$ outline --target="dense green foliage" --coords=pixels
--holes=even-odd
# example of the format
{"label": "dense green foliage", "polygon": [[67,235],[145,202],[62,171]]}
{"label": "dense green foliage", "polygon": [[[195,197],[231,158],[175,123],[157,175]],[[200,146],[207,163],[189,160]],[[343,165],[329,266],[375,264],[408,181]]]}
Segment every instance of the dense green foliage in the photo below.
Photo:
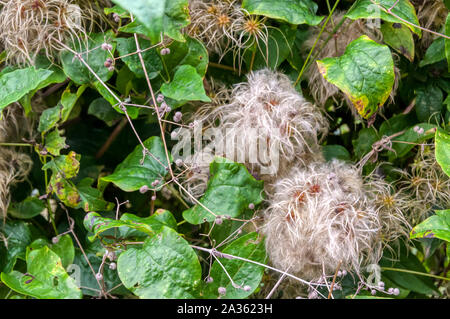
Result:
{"label": "dense green foliage", "polygon": [[[443,192],[442,200],[429,203],[405,234],[386,249],[379,263],[380,277],[386,288],[399,289],[386,295],[380,290],[358,289],[358,277],[342,274],[333,298],[440,298],[449,296],[450,266],[450,193],[448,177],[450,173],[450,30],[449,1],[442,2],[446,17],[436,29],[432,23],[423,26],[439,33],[426,44],[423,39],[429,30],[420,29],[419,1],[369,0],[346,1],[278,0],[209,1],[244,8],[252,23],[244,24],[237,35],[228,29],[230,36],[215,34],[222,52],[189,27],[196,23],[195,7],[187,0],[101,1],[103,8],[91,8],[99,22],[77,38],[67,37],[57,52],[41,50],[31,65],[14,64],[6,55],[8,48],[0,35],[0,155],[0,249],[0,298],[88,298],[92,297],[159,298],[264,298],[270,292],[272,297],[312,296],[307,284],[291,293],[287,282],[274,295],[271,290],[285,271],[271,268],[260,227],[267,196],[264,182],[245,165],[218,156],[210,162],[206,189],[197,200],[190,192],[183,179],[196,173],[195,168],[180,167],[179,157],[171,152],[178,139],[174,133],[177,128],[192,129],[196,113],[202,105],[221,104],[219,88],[244,82],[250,72],[267,67],[287,74],[300,95],[314,101],[307,77],[308,71],[317,67],[325,81],[341,90],[321,107],[329,116],[329,133],[321,142],[321,151],[326,161],[336,159],[360,165],[365,176],[377,168],[388,182],[395,184],[425,151],[432,152],[432,161],[422,161],[435,170],[420,177],[422,185],[439,185],[428,192]],[[343,54],[324,56],[318,54],[326,46],[306,44],[309,38],[327,22],[337,32],[343,22],[329,17],[336,9],[345,13],[344,20],[380,19],[379,41],[362,34],[348,44]],[[18,109],[32,128],[32,134],[8,135],[14,125],[8,110]],[[8,176],[22,161],[8,158],[10,150],[28,156],[32,165],[23,178]],[[341,41],[343,37],[320,32],[322,41]],[[410,196],[423,196],[419,187],[408,189]],[[327,287],[316,285],[319,296],[328,296]],[[299,279],[291,274],[290,283]],[[439,198],[426,193],[425,198]]]}

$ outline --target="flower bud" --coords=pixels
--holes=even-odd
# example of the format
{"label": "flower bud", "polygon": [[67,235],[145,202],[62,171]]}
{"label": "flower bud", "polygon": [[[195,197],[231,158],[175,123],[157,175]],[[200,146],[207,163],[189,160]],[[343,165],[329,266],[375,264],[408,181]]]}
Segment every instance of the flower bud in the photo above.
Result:
{"label": "flower bud", "polygon": [[160,54],[162,55],[166,55],[170,54],[170,49],[168,48],[163,48],[162,50],[161,48]]}
{"label": "flower bud", "polygon": [[222,218],[219,216],[217,216],[215,220],[215,222],[217,225],[221,225],[223,222]]}
{"label": "flower bud", "polygon": [[177,159],[175,162],[176,166],[180,167],[181,165],[182,167],[183,163],[182,159]]}
{"label": "flower bud", "polygon": [[139,189],[140,194],[141,193],[142,194],[146,193],[149,189],[150,188],[146,185],[145,185],[143,186]]}
{"label": "flower bud", "polygon": [[226,293],[226,288],[224,287],[219,287],[218,289],[218,293],[221,295],[225,295]]}

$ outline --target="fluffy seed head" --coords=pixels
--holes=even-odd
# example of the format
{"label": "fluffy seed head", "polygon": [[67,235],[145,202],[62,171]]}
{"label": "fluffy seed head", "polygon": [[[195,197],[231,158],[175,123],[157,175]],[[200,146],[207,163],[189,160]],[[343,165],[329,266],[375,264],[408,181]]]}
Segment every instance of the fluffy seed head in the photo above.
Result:
{"label": "fluffy seed head", "polygon": [[292,163],[303,164],[318,156],[318,143],[320,138],[327,133],[328,123],[319,109],[296,91],[288,77],[278,72],[267,69],[264,69],[248,74],[248,81],[237,85],[233,90],[229,103],[219,106],[211,105],[208,113],[204,107],[200,116],[202,127],[211,129],[212,134],[211,141],[204,147],[202,151],[198,151],[184,162],[196,169],[187,174],[187,188],[194,189],[196,194],[202,195],[206,187],[210,163],[214,155],[226,157],[231,160],[245,164],[251,173],[255,174],[270,184],[275,178],[286,172]]}
{"label": "fluffy seed head", "polygon": [[379,260],[381,252],[381,246],[378,236],[381,229],[381,224],[376,209],[368,199],[364,190],[363,181],[356,168],[335,160],[329,163],[311,163],[306,169],[294,168],[286,178],[279,180],[275,185],[275,193],[268,199],[269,206],[265,213],[265,223],[263,227],[263,232],[266,236],[266,249],[273,265],[282,270],[286,270],[302,278],[316,280],[324,275],[334,274],[339,265],[343,268],[359,273],[364,265],[368,263],[375,263]]}
{"label": "fluffy seed head", "polygon": [[250,48],[256,44],[259,49],[261,54],[267,59],[268,52],[260,49],[266,45],[269,39],[268,28],[265,24],[266,19],[258,16],[252,15],[242,8],[240,1],[236,0],[190,0],[189,3],[191,19],[192,23],[188,26],[186,30],[188,34],[204,43],[209,52],[218,54],[221,60],[226,53],[231,51],[235,65],[237,61],[240,71],[243,61],[244,53]]}
{"label": "fluffy seed head", "polygon": [[50,60],[54,60],[57,52],[64,49],[58,41],[63,42],[67,41],[77,42],[81,41],[81,37],[86,37],[86,22],[99,20],[91,18],[98,14],[88,1],[60,0],[9,0],[7,1],[2,1],[3,6],[0,12],[0,41],[3,45],[7,53],[7,61],[13,64],[24,65],[29,64],[33,65],[36,57],[39,53],[43,52]]}

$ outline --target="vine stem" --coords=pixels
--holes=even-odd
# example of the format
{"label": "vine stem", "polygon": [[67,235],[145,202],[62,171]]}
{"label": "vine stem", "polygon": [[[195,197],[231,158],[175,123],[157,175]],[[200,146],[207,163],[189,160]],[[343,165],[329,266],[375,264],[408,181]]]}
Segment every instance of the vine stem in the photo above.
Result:
{"label": "vine stem", "polygon": [[19,147],[31,147],[34,145],[27,143],[0,143],[0,146],[4,146]]}
{"label": "vine stem", "polygon": [[[174,178],[174,174],[172,168],[170,164],[171,162],[165,138],[165,132],[163,126],[161,122],[161,117],[159,113],[158,105],[156,99],[147,70],[145,64],[141,51],[140,46],[138,39],[138,35],[134,32],[134,37],[138,54],[139,59],[145,75],[146,80],[155,108],[159,126],[161,131],[161,137],[163,142],[165,153],[166,158],[168,165],[169,172],[172,178]],[[133,15],[130,15],[132,23],[134,19]]]}
{"label": "vine stem", "polygon": [[216,68],[218,68],[230,71],[237,73],[239,72],[236,68],[229,66],[217,63],[211,62],[209,62],[209,66]]}
{"label": "vine stem", "polygon": [[392,12],[392,10],[396,5],[398,1],[390,8],[388,9],[385,8],[381,5],[373,0],[369,0],[376,5],[382,10],[388,14],[409,25],[419,29],[436,35],[450,40],[450,36],[425,28],[410,22],[402,18],[396,14]]}
{"label": "vine stem", "polygon": [[405,269],[394,268],[388,267],[381,267],[381,270],[390,271],[402,272],[407,273],[413,274],[430,277],[443,280],[450,281],[450,278],[448,278],[436,275],[419,272]]}
{"label": "vine stem", "polygon": [[302,76],[312,54],[324,30],[337,6],[340,1],[341,0],[336,0],[336,1],[328,16],[315,40],[315,41],[304,63],[295,83],[294,82],[294,87],[296,87],[300,80]]}
{"label": "vine stem", "polygon": [[[192,248],[206,252],[214,256],[219,255],[215,257],[222,257],[228,259],[234,259],[243,261],[257,265],[277,272],[285,275],[311,287],[313,289],[324,298],[327,298],[322,294],[309,282],[293,275],[284,271],[278,269],[262,263],[252,260],[238,256],[222,253],[214,249],[210,249],[193,245],[190,245]],[[315,284],[318,286],[324,286],[321,284]]]}

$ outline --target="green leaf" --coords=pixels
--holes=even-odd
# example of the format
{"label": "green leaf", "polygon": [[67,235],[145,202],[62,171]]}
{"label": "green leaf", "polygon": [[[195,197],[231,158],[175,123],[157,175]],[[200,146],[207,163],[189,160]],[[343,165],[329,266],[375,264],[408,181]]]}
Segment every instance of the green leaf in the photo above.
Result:
{"label": "green leaf", "polygon": [[[155,48],[147,50],[146,49],[150,48],[152,46],[150,41],[143,39],[139,38],[139,43],[141,50],[146,50],[145,51],[141,53],[149,78],[153,79],[158,76],[159,72],[163,70],[163,66],[160,58],[157,53]],[[145,74],[138,54],[134,54],[122,58],[122,60],[136,76],[140,78],[144,78]],[[132,53],[136,53],[136,43],[134,37],[128,38],[116,38],[117,45],[117,49],[121,57]]]}
{"label": "green leaf", "polygon": [[415,145],[433,137],[435,133],[436,127],[435,125],[426,123],[421,123],[407,129],[406,129],[404,133],[392,139],[392,149],[395,150],[395,157],[401,158],[407,154]]}
{"label": "green leaf", "polygon": [[37,91],[41,89],[46,87],[51,84],[64,82],[67,78],[67,77],[61,68],[50,61],[43,55],[38,55],[35,60],[35,67],[39,69],[46,69],[53,72],[48,78],[43,81],[33,90],[20,99],[20,104],[24,107],[25,113],[27,116],[32,110],[31,100]]}
{"label": "green leaf", "polygon": [[183,36],[180,31],[190,23],[188,0],[136,0],[132,1],[122,0],[113,0],[113,2],[119,5],[123,8],[127,10],[137,18],[147,29],[147,34],[153,43],[156,43],[160,41],[160,34],[163,33],[173,39],[179,41],[183,41]]}
{"label": "green leaf", "polygon": [[431,83],[426,86],[420,86],[415,90],[416,96],[416,100],[415,107],[417,118],[422,122],[431,122],[436,124],[440,122],[441,116],[441,112],[443,108],[443,94],[441,89],[432,83]]}
{"label": "green leaf", "polygon": [[371,151],[373,143],[374,143],[379,140],[379,136],[376,131],[373,127],[369,128],[364,128],[359,131],[359,134],[357,139],[353,141],[354,151],[356,158],[360,159],[365,155]]}
{"label": "green leaf", "polygon": [[133,247],[129,248],[118,257],[117,267],[119,276],[125,287],[141,298],[169,298],[173,299],[190,298],[194,298],[198,296],[197,289],[201,279],[201,267],[196,254],[186,241],[172,229],[167,227],[162,227],[161,231],[157,234],[149,238],[147,238],[141,248]]}
{"label": "green leaf", "polygon": [[108,211],[114,208],[114,204],[110,202],[105,201],[102,197],[102,192],[95,188],[91,187],[94,181],[94,178],[87,177],[82,180],[78,185],[77,183],[76,189],[80,197],[81,201],[75,208],[83,208],[85,212],[93,211],[91,212],[100,211]]}
{"label": "green leaf", "polygon": [[[103,84],[99,82],[95,82],[94,81],[93,86],[97,91],[104,99],[108,101],[114,110],[121,114],[125,114],[125,113],[119,106],[119,102]],[[127,112],[129,116],[131,119],[135,119],[138,117],[139,113],[139,109],[138,107],[126,106]],[[109,89],[119,98],[118,94],[112,89],[110,87]]]}
{"label": "green leaf", "polygon": [[60,257],[46,246],[40,249],[31,251],[27,256],[27,273],[23,274],[17,271],[13,271],[10,273],[1,273],[1,280],[10,288],[19,293],[41,299],[81,299],[82,295],[73,278],[71,278],[63,268]]}
{"label": "green leaf", "polygon": [[35,197],[28,197],[21,202],[17,203],[13,203],[9,206],[8,211],[8,215],[16,218],[23,219],[30,219],[38,215],[43,212],[46,208],[45,203],[41,200]]}
{"label": "green leaf", "polygon": [[209,61],[208,53],[203,43],[196,39],[186,36],[186,41],[182,42],[177,41],[173,41],[168,47],[171,53],[168,55],[162,56],[166,64],[168,70],[176,70],[177,67],[183,65],[189,65],[195,68],[197,72],[201,77],[205,76]]}
{"label": "green leaf", "polygon": [[115,204],[105,201],[102,197],[102,193],[97,189],[91,187],[94,180],[91,178],[85,178],[76,186],[70,179],[78,174],[80,166],[80,156],[74,152],[72,150],[68,155],[64,155],[57,157],[43,166],[42,170],[51,169],[53,174],[50,179],[49,186],[49,191],[55,193],[62,202],[66,205],[73,208],[83,208],[86,212],[91,211],[107,211],[113,208]]}
{"label": "green leaf", "polygon": [[56,129],[47,134],[47,135],[45,139],[45,150],[49,152],[51,154],[55,156],[59,156],[61,150],[66,148],[69,146],[65,144],[66,140],[66,137],[62,137],[61,135],[62,131]]}
{"label": "green leaf", "polygon": [[[360,19],[381,19],[388,22],[403,24],[409,28],[418,35],[421,36],[421,30],[417,27],[411,25],[411,23],[417,26],[420,25],[416,13],[414,6],[407,0],[377,0],[373,2],[370,0],[357,0],[345,15],[345,16],[353,20]],[[393,8],[391,11],[394,15],[387,13],[389,8]],[[407,23],[401,20],[402,19],[410,23]],[[393,15],[400,17],[400,19]]]}
{"label": "green leaf", "polygon": [[123,9],[119,6],[116,5],[110,8],[108,7],[104,8],[104,11],[105,15],[108,15],[112,13],[116,13],[118,15],[122,18],[129,18],[129,15],[127,11]]}
{"label": "green leaf", "polygon": [[387,23],[382,24],[380,29],[383,35],[384,42],[398,52],[402,54],[409,60],[413,63],[415,49],[413,36],[410,29],[401,24]]}
{"label": "green leaf", "polygon": [[103,98],[98,98],[91,102],[88,109],[88,114],[92,115],[103,121],[109,126],[111,126],[119,120],[122,116],[112,108],[110,103],[106,100]]}
{"label": "green leaf", "polygon": [[42,168],[43,171],[48,169],[52,170],[53,174],[60,176],[67,179],[70,178],[75,177],[78,173],[80,165],[79,161],[81,157],[80,155],[76,153],[72,151],[67,155],[62,155],[55,158],[49,162],[45,164]]}
{"label": "green leaf", "polygon": [[436,132],[435,139],[435,152],[436,160],[439,164],[444,172],[450,177],[450,135],[442,129],[438,128]]}
{"label": "green leaf", "polygon": [[367,119],[377,112],[379,108],[383,105],[389,96],[394,84],[394,65],[391,53],[387,46],[378,44],[365,35],[349,43],[343,56],[334,58],[326,58],[317,62],[320,71],[326,80],[341,89],[350,99],[358,112],[363,118]]}
{"label": "green leaf", "polygon": [[[228,216],[237,217],[248,209],[249,204],[257,205],[263,201],[263,181],[256,180],[248,171],[244,165],[232,162],[224,158],[216,158],[210,165],[210,179],[204,196],[200,199],[200,203],[215,214]],[[185,220],[192,224],[200,224],[206,221],[210,222],[214,221],[215,217],[200,205],[198,204],[182,213]]]}
{"label": "green leaf", "polygon": [[300,24],[317,25],[322,21],[323,17],[316,16],[317,8],[318,8],[317,4],[310,0],[243,0],[242,7],[247,10],[250,14],[261,15],[280,20],[296,25]]}
{"label": "green leaf", "polygon": [[396,115],[382,123],[379,130],[379,136],[390,136],[396,133],[406,129],[410,127],[412,122],[413,124],[416,120],[415,117],[413,113],[410,113],[406,115],[404,114],[400,114]]}
{"label": "green leaf", "polygon": [[[116,167],[113,174],[102,178],[101,181],[111,182],[123,190],[129,192],[139,190],[142,186],[146,186],[150,189],[158,189],[158,186],[152,188],[151,184],[156,180],[160,180],[160,186],[168,172],[168,165],[163,143],[159,137],[154,136],[143,142],[144,145],[153,156],[146,154],[144,161],[142,145],[138,145],[132,153],[128,155],[124,161]],[[172,159],[170,155],[170,162]]]}
{"label": "green leaf", "polygon": [[[429,295],[439,293],[430,277],[420,276],[413,274],[391,270],[383,270],[382,275],[400,287],[422,294]],[[384,255],[379,264],[382,267],[386,267],[399,269],[410,270],[423,273],[427,273],[425,268],[415,255],[410,252],[402,245],[399,250],[395,249],[384,251]]]}
{"label": "green leaf", "polygon": [[435,215],[431,216],[421,223],[413,228],[410,234],[410,239],[419,238],[438,238],[446,241],[450,241],[450,209],[445,210],[437,210]]}
{"label": "green leaf", "polygon": [[[95,251],[85,251],[88,261],[80,249],[76,249],[74,263],[75,267],[73,267],[73,276],[77,276],[83,295],[92,296],[99,296],[100,288],[98,283],[90,267],[91,266],[95,269],[99,269],[102,262],[102,257],[105,251],[104,250],[97,254]],[[121,283],[116,270],[110,269],[108,265],[105,265],[103,269],[103,280],[108,290],[117,287],[109,293],[115,295],[130,295],[130,293]]]}
{"label": "green leaf", "polygon": [[23,97],[28,93],[34,90],[43,82],[52,75],[53,71],[41,69],[35,69],[33,66],[28,68],[22,69],[0,74],[0,112],[7,106],[12,103],[17,101]]}
{"label": "green leaf", "polygon": [[87,87],[83,85],[79,87],[76,93],[71,93],[70,86],[66,88],[62,95],[59,103],[54,107],[44,110],[40,117],[39,122],[39,126],[38,128],[39,132],[44,133],[50,130],[55,127],[59,123],[64,123],[68,118],[76,103]]}
{"label": "green leaf", "polygon": [[97,213],[88,213],[85,217],[83,223],[86,229],[94,234],[93,236],[89,237],[89,240],[93,241],[104,232],[115,228],[119,228],[121,238],[132,237],[141,237],[145,235],[149,236],[153,235],[160,230],[163,226],[167,226],[171,228],[176,228],[176,222],[173,216],[170,212],[161,209],[160,211],[147,218],[142,218],[135,215],[126,213],[118,220],[103,217]]}
{"label": "green leaf", "polygon": [[351,156],[347,149],[344,147],[340,145],[326,145],[322,147],[322,151],[325,159],[326,161],[330,161],[333,159],[338,159],[344,161],[349,161],[351,160]]}
{"label": "green leaf", "polygon": [[[218,288],[222,287],[226,288],[226,294],[221,298],[232,299],[240,299],[248,297],[258,286],[261,281],[264,271],[264,267],[245,261],[236,259],[220,258],[221,263],[235,283],[241,287],[235,288],[224,270],[216,260],[213,264],[209,275],[214,281],[205,284],[204,295],[205,298],[219,298]],[[266,255],[263,238],[254,232],[243,236],[235,240],[224,248],[221,252],[227,254],[244,258],[260,263],[264,263],[266,259]],[[247,292],[243,288],[248,285],[250,288]]]}
{"label": "green leaf", "polygon": [[420,61],[419,66],[422,67],[431,64],[436,63],[445,59],[445,43],[444,38],[440,37],[435,40],[432,43],[427,50],[424,57],[422,61]]}
{"label": "green leaf", "polygon": [[33,250],[40,249],[46,246],[49,248],[61,258],[62,265],[65,269],[74,262],[75,250],[72,239],[71,239],[70,235],[67,234],[62,236],[58,237],[58,242],[54,244],[50,244],[46,239],[38,239],[31,243],[27,248],[27,254]]}
{"label": "green leaf", "polygon": [[161,87],[161,92],[165,96],[178,101],[190,101],[199,100],[205,102],[210,102],[211,100],[206,94],[203,84],[203,80],[201,76],[197,73],[195,68],[189,65],[182,65],[177,69],[173,79],[169,84],[164,83]]}
{"label": "green leaf", "polygon": [[[151,226],[152,229],[156,232],[160,230],[162,226],[166,226],[171,228],[175,230],[177,229],[177,222],[173,215],[169,211],[162,209],[158,209],[149,217],[139,217],[133,214],[123,214],[120,219],[125,222],[133,222],[146,224]],[[124,238],[135,237],[141,237],[145,234],[137,229],[132,228],[128,227],[119,228],[120,237]]]}
{"label": "green leaf", "polygon": [[5,251],[5,258],[0,258],[0,271],[8,273],[12,271],[18,257],[19,258],[25,260],[26,247],[35,239],[38,237],[35,229],[31,224],[21,221],[9,221],[0,227],[1,237],[2,239],[6,239],[6,243],[4,240],[0,241],[0,252],[3,248]]}
{"label": "green leaf", "polygon": [[[104,64],[107,59],[112,57],[115,51],[114,34],[111,30],[105,33],[95,33],[89,34],[89,39],[86,44],[85,41],[81,41],[81,45],[78,41],[73,41],[71,48],[78,53],[82,53],[82,57],[90,67],[100,78],[104,83],[112,76],[114,72],[109,70]],[[98,81],[97,79],[89,70],[74,54],[67,50],[61,52],[61,60],[64,71],[69,78],[77,84],[86,84]],[[101,45],[104,43],[109,43],[113,47],[110,54],[107,50],[102,50]],[[90,51],[87,54],[86,51]]]}

